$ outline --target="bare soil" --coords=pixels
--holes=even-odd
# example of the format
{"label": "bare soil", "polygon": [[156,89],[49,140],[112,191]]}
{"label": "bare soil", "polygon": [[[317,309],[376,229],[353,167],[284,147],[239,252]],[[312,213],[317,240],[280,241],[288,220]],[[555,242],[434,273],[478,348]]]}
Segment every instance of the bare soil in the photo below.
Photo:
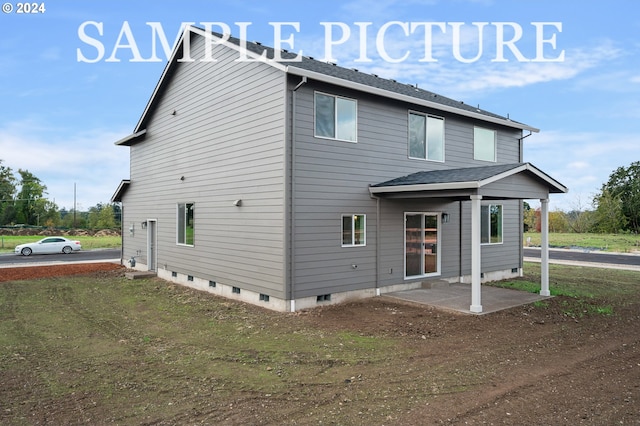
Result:
{"label": "bare soil", "polygon": [[[544,307],[528,305],[482,316],[472,316],[378,298],[315,309],[294,314],[258,313],[265,326],[298,327],[311,326],[331,332],[347,331],[365,337],[393,338],[397,356],[381,364],[362,365],[337,380],[325,380],[313,387],[299,385],[280,395],[262,395],[246,391],[217,400],[205,392],[189,394],[190,406],[169,420],[156,419],[148,422],[132,418],[130,424],[325,424],[410,425],[454,424],[487,425],[593,425],[640,425],[640,298],[636,295],[612,302],[616,307],[614,315],[567,315],[567,298],[551,298]],[[55,406],[33,403],[29,420],[19,424],[62,424],[83,423],[83,416],[74,417],[71,413],[91,413],[92,424],[106,423],[113,415],[108,406],[96,404],[92,396],[78,393],[74,398],[57,401]],[[105,263],[47,267],[0,269],[0,281],[38,278],[68,274],[107,273],[121,274],[120,266]],[[1,401],[12,396],[0,390],[0,420],[12,424],[12,411]],[[26,388],[6,377],[9,388],[19,389],[21,400],[29,400]],[[179,395],[184,389],[166,390]]]}
{"label": "bare soil", "polygon": [[59,276],[64,276],[91,273],[101,271],[107,271],[122,270],[122,266],[112,263],[92,263],[88,264],[49,265],[33,267],[29,266],[9,268],[0,268],[0,282],[45,278]]}

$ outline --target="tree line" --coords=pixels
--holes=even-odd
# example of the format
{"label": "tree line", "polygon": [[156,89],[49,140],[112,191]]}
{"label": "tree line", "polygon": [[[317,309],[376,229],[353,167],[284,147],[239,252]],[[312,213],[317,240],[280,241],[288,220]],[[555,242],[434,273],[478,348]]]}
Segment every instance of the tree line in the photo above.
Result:
{"label": "tree line", "polygon": [[[592,199],[592,209],[578,208],[568,212],[558,211],[549,212],[549,232],[602,233],[629,233],[638,234],[640,230],[640,161],[631,163],[628,167],[620,167],[613,171],[598,193]],[[524,224],[525,230],[540,231],[539,210],[534,210],[525,201],[524,212]]]}
{"label": "tree line", "polygon": [[11,168],[4,165],[0,158],[0,226],[21,225],[53,227],[80,228],[96,229],[119,228],[121,219],[121,210],[119,204],[104,204],[100,203],[92,207],[88,211],[80,212],[74,209],[68,210],[64,208],[60,209],[55,203],[47,198],[47,187],[39,178],[27,170],[19,169],[15,173]]}
{"label": "tree line", "polygon": [[[120,226],[121,218],[121,207],[116,204],[98,204],[83,212],[61,209],[53,202],[47,198],[47,188],[41,180],[27,170],[18,169],[17,174],[0,159],[0,226],[20,224],[38,226],[97,229],[102,228],[116,228]],[[592,201],[592,209],[579,208],[568,212],[556,211],[549,212],[549,227],[551,232],[640,233],[640,161],[636,161],[625,167],[620,167],[613,171]],[[524,206],[524,230],[540,230],[539,210],[534,210],[525,201]]]}

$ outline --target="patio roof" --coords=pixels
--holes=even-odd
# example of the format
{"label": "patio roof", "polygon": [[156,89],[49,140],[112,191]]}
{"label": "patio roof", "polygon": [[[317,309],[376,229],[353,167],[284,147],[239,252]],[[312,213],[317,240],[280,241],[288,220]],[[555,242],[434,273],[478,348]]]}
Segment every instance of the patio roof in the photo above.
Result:
{"label": "patio roof", "polygon": [[[409,196],[413,193],[435,192],[431,195],[454,196],[467,196],[471,194],[483,195],[488,198],[540,198],[541,193],[566,193],[569,189],[530,163],[515,163],[465,168],[425,171],[414,173],[369,186],[370,193],[376,195],[398,195]],[[505,183],[513,186],[517,185],[517,191],[508,191],[509,185],[500,187],[498,183]]]}

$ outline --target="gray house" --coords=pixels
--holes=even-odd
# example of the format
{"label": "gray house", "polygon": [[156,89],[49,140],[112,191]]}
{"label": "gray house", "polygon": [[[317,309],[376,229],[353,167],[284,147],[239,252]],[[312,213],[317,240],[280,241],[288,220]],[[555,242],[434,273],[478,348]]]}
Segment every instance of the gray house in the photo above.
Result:
{"label": "gray house", "polygon": [[[111,201],[123,203],[123,262],[137,269],[154,271],[163,279],[280,311],[292,311],[421,286],[432,280],[470,283],[470,312],[482,312],[481,283],[522,274],[522,199],[538,199],[542,201],[543,242],[547,240],[548,194],[567,192],[567,188],[523,159],[523,139],[535,128],[407,84],[304,57],[292,62],[293,54],[230,38],[221,40],[195,27],[184,32],[132,134],[116,143],[130,148],[130,179],[122,181]],[[543,247],[541,294],[548,295],[548,251]]]}

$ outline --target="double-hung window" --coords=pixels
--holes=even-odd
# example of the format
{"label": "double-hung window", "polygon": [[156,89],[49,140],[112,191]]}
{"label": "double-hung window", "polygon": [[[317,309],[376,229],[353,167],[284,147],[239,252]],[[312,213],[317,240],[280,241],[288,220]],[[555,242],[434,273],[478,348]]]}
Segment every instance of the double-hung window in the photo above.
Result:
{"label": "double-hung window", "polygon": [[412,158],[437,161],[444,162],[444,119],[439,117],[412,112],[409,112],[409,157]]}
{"label": "double-hung window", "polygon": [[490,204],[481,206],[481,244],[499,244],[503,242],[503,206],[501,205]]}
{"label": "double-hung window", "polygon": [[474,127],[474,159],[478,160],[496,162],[496,148],[497,144],[496,139],[496,132],[497,131],[479,127]]}
{"label": "double-hung window", "polygon": [[350,215],[342,215],[342,247],[365,246],[366,244],[366,215],[360,214],[354,214]]}
{"label": "double-hung window", "polygon": [[351,142],[357,142],[357,103],[355,100],[317,92],[315,94],[315,136],[317,137],[333,139]]}
{"label": "double-hung window", "polygon": [[178,203],[177,208],[177,244],[192,246],[194,245],[194,203]]}

